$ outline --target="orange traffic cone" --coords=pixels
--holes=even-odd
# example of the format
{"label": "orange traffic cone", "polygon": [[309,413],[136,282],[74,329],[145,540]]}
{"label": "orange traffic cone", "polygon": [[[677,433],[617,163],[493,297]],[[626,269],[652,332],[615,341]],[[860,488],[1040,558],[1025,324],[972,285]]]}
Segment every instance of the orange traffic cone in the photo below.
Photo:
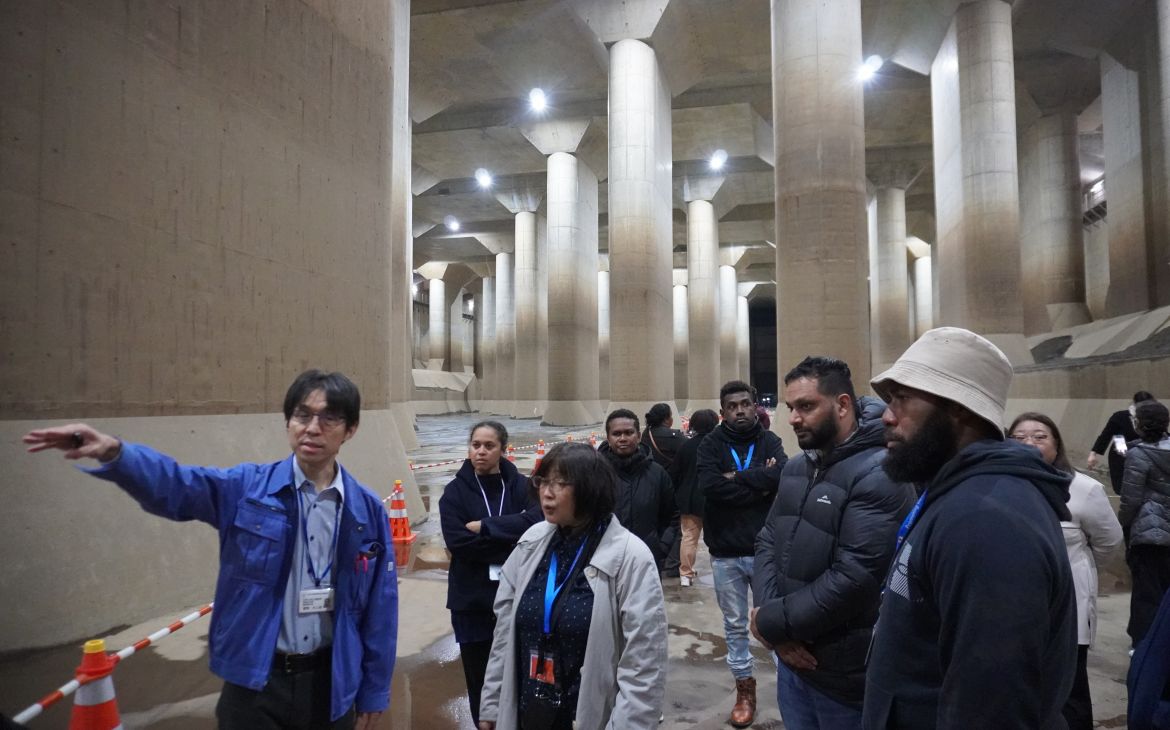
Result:
{"label": "orange traffic cone", "polygon": [[394,489],[392,493],[389,514],[389,519],[393,543],[412,543],[418,535],[412,532],[404,498],[402,480],[395,480]]}
{"label": "orange traffic cone", "polygon": [[77,690],[69,726],[69,730],[121,730],[122,726],[120,719],[111,675],[114,668],[114,663],[110,656],[106,654],[104,640],[97,639],[85,642],[81,664],[76,670],[75,675],[78,680],[85,678],[92,680],[80,686]]}
{"label": "orange traffic cone", "polygon": [[413,535],[410,541],[403,542],[399,542],[393,545],[396,564],[397,568],[401,570],[408,569],[411,561],[412,553],[412,543],[413,539]]}
{"label": "orange traffic cone", "polygon": [[590,446],[597,450],[598,447],[598,441],[597,436],[595,432],[591,432],[589,440]]}
{"label": "orange traffic cone", "polygon": [[515,455],[514,453],[515,447],[510,445],[507,448],[507,459],[511,462],[515,462]]}
{"label": "orange traffic cone", "polygon": [[533,475],[540,468],[545,452],[544,442],[542,438],[538,442],[536,454],[536,459],[532,471]]}

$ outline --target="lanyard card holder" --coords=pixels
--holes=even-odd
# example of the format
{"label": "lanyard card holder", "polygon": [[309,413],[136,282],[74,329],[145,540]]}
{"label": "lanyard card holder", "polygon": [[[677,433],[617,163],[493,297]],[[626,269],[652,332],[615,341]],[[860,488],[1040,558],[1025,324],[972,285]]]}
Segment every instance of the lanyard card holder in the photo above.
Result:
{"label": "lanyard card holder", "polygon": [[521,719],[521,729],[526,730],[549,730],[553,727],[564,703],[554,639],[551,635],[542,634],[536,651],[531,652],[529,664],[529,678],[535,681],[534,691],[526,703]]}

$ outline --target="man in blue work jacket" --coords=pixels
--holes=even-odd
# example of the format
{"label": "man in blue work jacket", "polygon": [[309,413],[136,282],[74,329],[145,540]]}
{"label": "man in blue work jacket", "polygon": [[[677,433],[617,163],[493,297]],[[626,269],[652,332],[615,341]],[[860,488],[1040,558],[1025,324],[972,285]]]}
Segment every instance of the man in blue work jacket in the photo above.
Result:
{"label": "man in blue work jacket", "polygon": [[81,423],[33,431],[22,438],[32,452],[59,448],[68,459],[95,458],[102,464],[88,473],[118,484],[148,512],[175,520],[199,519],[219,529],[220,562],[210,634],[210,670],[226,681],[215,711],[220,729],[268,728],[371,728],[388,705],[397,638],[397,577],[387,518],[380,499],[337,464],[339,450],[358,430],[361,394],[344,374],[309,370],[299,375],[287,391],[283,408],[292,456],[271,464],[241,464],[227,469],[185,466],[146,446],[124,442]]}

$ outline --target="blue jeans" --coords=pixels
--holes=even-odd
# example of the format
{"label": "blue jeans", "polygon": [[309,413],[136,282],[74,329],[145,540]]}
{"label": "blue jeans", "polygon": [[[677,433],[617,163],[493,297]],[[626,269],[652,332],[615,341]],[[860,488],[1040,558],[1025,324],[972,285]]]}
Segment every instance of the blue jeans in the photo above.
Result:
{"label": "blue jeans", "polygon": [[784,726],[789,730],[861,730],[862,711],[836,701],[806,683],[782,662],[778,662],[777,677],[777,699]]}
{"label": "blue jeans", "polygon": [[748,594],[752,577],[754,557],[720,558],[712,557],[711,563],[717,601],[722,613],[727,651],[727,662],[735,679],[752,678],[752,658],[749,645],[749,611]]}

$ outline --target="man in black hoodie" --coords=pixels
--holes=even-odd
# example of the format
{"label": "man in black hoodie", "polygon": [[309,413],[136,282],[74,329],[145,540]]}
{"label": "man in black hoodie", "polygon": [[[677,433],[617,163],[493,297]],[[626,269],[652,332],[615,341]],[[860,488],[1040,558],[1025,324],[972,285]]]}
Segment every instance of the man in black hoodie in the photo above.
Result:
{"label": "man in black hoodie", "polygon": [[802,453],[789,460],[782,471],[778,495],[756,540],[753,591],[758,607],[752,614],[752,633],[767,646],[773,646],[778,656],[777,697],[784,724],[788,730],[860,729],[865,677],[865,660],[880,599],[880,589],[892,558],[896,531],[917,497],[911,484],[893,482],[882,469],[885,454],[882,415],[886,405],[876,398],[856,398],[848,364],[829,357],[807,357],[784,377],[784,400]]}
{"label": "man in black hoodie", "polygon": [[780,473],[787,459],[779,437],[761,427],[756,413],[754,388],[741,381],[729,381],[720,390],[722,423],[703,440],[697,455],[698,483],[705,497],[704,539],[710,551],[716,595],[723,617],[728,654],[727,661],[736,682],[736,702],[728,720],[736,727],[748,727],[755,718],[756,697],[750,649],[748,592],[752,579],[756,536],[762,527],[777,489]]}
{"label": "man in black hoodie", "polygon": [[898,531],[894,561],[885,585],[866,677],[863,724],[866,729],[973,728],[1052,730],[1066,727],[1061,710],[1072,686],[1077,660],[1076,612],[1070,566],[1059,521],[1070,519],[1065,504],[1070,477],[1043,462],[1036,449],[1003,439],[1003,412],[1012,375],[1011,363],[995,345],[968,330],[948,327],[928,331],[906,351],[890,369],[874,378],[871,385],[889,404],[883,416],[888,453],[884,468],[893,480],[918,483],[921,495]]}

